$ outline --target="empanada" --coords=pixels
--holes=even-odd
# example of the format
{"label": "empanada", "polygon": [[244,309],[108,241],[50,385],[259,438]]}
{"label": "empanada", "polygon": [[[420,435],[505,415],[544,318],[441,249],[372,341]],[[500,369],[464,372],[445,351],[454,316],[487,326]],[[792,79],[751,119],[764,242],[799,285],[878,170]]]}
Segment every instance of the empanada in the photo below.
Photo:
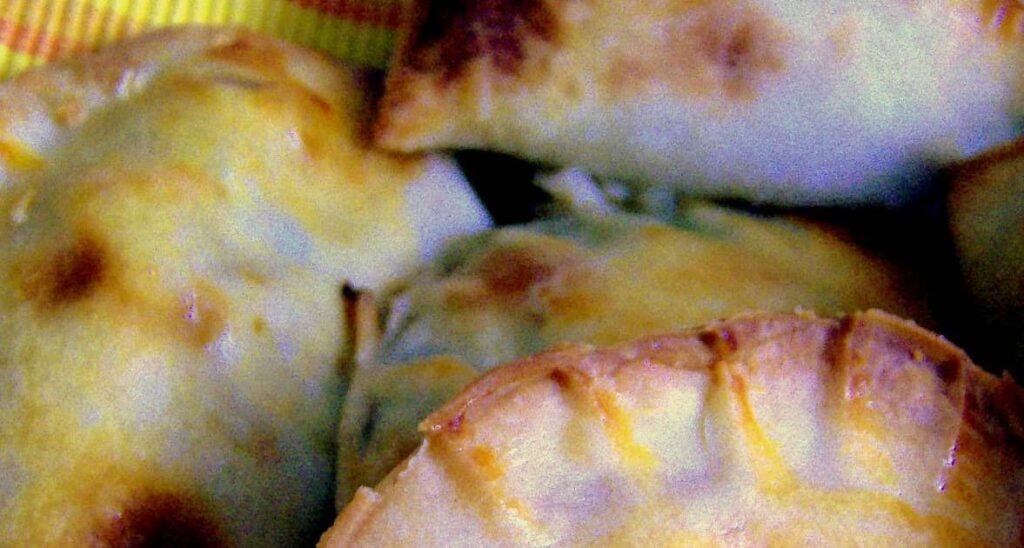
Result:
{"label": "empanada", "polygon": [[375,489],[362,488],[321,541],[322,547],[363,546],[1018,546],[1024,537],[1024,390],[1008,377],[998,378],[977,368],[959,349],[932,333],[883,313],[867,312],[832,321],[807,315],[753,315],[607,348],[571,346],[505,365],[484,375],[420,425],[426,440]]}
{"label": "empanada", "polygon": [[1017,0],[926,0],[922,2],[782,0],[452,0],[416,0],[393,61],[376,129],[377,142],[390,149],[408,151],[443,147],[492,149],[551,164],[580,167],[598,175],[682,188],[695,195],[732,197],[782,204],[902,203],[921,191],[935,167],[973,154],[1019,135],[1024,114],[1024,6]]}
{"label": "empanada", "polygon": [[959,166],[954,170],[948,204],[950,228],[966,286],[979,306],[970,311],[975,330],[983,334],[977,342],[1001,366],[1023,374],[1024,346],[1024,139],[1006,146],[993,150]]}
{"label": "empanada", "polygon": [[[244,31],[191,28],[162,32],[23,75],[0,87],[0,546],[286,546],[312,542],[330,517],[335,432],[342,384],[339,368],[350,344],[341,290],[343,284],[379,289],[420,262],[446,235],[482,228],[488,221],[453,162],[439,157],[403,157],[369,149],[362,134],[368,108],[361,75],[316,53]],[[443,213],[430,203],[446,199]]]}
{"label": "empanada", "polygon": [[682,206],[672,225],[636,215],[574,216],[503,228],[453,242],[428,271],[409,280],[409,288],[391,301],[392,311],[378,353],[358,365],[343,406],[339,435],[338,505],[345,505],[360,485],[374,485],[420,441],[414,426],[474,377],[476,373],[568,341],[609,345],[641,336],[699,325],[750,310],[790,312],[799,307],[835,313],[882,307],[926,323],[930,321],[922,293],[908,283],[905,272],[820,227],[780,218],[761,217],[699,201]]}

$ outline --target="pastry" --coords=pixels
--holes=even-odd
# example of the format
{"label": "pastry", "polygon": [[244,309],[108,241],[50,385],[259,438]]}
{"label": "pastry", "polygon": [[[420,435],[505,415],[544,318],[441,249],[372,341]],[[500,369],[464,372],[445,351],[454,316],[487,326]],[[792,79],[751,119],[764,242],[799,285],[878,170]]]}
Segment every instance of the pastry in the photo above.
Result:
{"label": "pastry", "polygon": [[359,361],[343,406],[339,435],[338,505],[345,505],[360,485],[373,485],[420,442],[415,426],[477,373],[567,341],[606,344],[698,325],[753,309],[786,313],[801,307],[833,314],[880,307],[924,323],[930,322],[923,295],[910,284],[904,271],[873,256],[824,227],[782,218],[764,217],[702,202],[690,202],[681,207],[670,223],[630,214],[575,215],[498,229],[452,242],[430,269],[407,282],[408,288],[390,300],[388,325],[376,352]]}
{"label": "pastry", "polygon": [[[343,382],[341,367],[351,346],[342,290],[343,284],[379,290],[432,254],[446,235],[481,229],[488,221],[453,162],[442,157],[397,156],[370,150],[364,136],[367,105],[363,75],[314,52],[242,30],[185,28],[154,33],[96,53],[27,73],[0,85],[0,441],[0,546],[135,546],[139,545],[280,546],[313,542],[331,517],[334,438]],[[447,199],[443,216],[429,205]]]}
{"label": "pastry", "polygon": [[953,344],[913,324],[876,311],[833,320],[807,315],[750,314],[696,329],[602,348],[573,345],[504,365],[482,376],[422,423],[423,443],[375,488],[361,488],[319,546],[451,546],[736,545],[1012,546],[1024,543],[1024,389],[1007,377],[998,378],[979,369]]}
{"label": "pastry", "polygon": [[832,2],[777,0],[654,0],[639,4],[626,0],[416,0],[394,56],[375,131],[379,145],[401,151],[441,148],[480,148],[500,151],[548,164],[577,167],[598,175],[679,188],[693,195],[736,198],[779,204],[905,203],[927,189],[934,169],[1014,138],[1024,111],[1024,9],[1018,0],[929,0],[922,2]]}
{"label": "pastry", "polygon": [[950,228],[966,286],[977,306],[971,313],[970,321],[982,336],[978,344],[990,352],[994,365],[1020,372],[1019,366],[1024,358],[1024,245],[1024,139],[989,152],[959,166],[954,171],[948,203]]}

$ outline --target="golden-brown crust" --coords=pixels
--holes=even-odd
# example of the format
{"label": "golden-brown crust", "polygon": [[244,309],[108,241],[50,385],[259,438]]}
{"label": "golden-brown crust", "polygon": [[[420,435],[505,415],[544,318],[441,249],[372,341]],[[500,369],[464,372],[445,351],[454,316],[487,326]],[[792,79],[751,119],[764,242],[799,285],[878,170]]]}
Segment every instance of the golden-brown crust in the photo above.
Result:
{"label": "golden-brown crust", "polygon": [[611,98],[628,98],[652,89],[663,82],[671,93],[683,97],[710,97],[721,95],[740,105],[756,98],[773,78],[783,75],[787,71],[785,50],[788,46],[786,33],[775,20],[752,3],[738,2],[696,2],[692,19],[659,35],[648,52],[641,57],[626,44],[609,58],[608,69],[601,75],[600,82]]}
{"label": "golden-brown crust", "polygon": [[[334,527],[347,532],[344,545],[409,540],[409,530],[419,531],[425,544],[456,531],[482,531],[493,541],[515,537],[526,543],[626,542],[636,538],[707,540],[746,542],[845,539],[843,528],[874,515],[875,526],[864,529],[863,541],[898,540],[941,544],[976,543],[984,546],[1021,540],[1024,496],[1024,390],[1007,377],[999,379],[977,368],[961,350],[934,333],[880,311],[867,311],[836,320],[805,314],[750,314],[689,331],[607,348],[568,346],[491,370],[422,423],[424,445],[371,493],[364,492],[357,512],[345,510]],[[711,471],[683,481],[696,462],[671,460],[680,449],[712,461]],[[572,441],[587,432],[592,419],[608,441],[586,437],[588,450]],[[698,440],[688,430],[652,430],[640,421],[677,429],[697,420]],[[525,470],[547,475],[547,469],[574,470],[575,479],[558,475],[533,478]],[[605,500],[590,482],[612,482],[605,488],[620,494]],[[746,525],[745,530],[719,529],[722,517]],[[707,493],[717,484],[734,494],[721,500]],[[657,406],[690,401],[704,402],[694,409]],[[449,498],[435,512],[421,503]],[[599,518],[601,531],[577,529]],[[752,489],[758,502],[750,507],[745,489]],[[619,457],[593,455],[605,446]],[[585,499],[565,499],[566,493],[587,493]],[[412,520],[392,530],[390,519]],[[466,519],[479,526],[449,522]]]}
{"label": "golden-brown crust", "polygon": [[144,544],[174,538],[168,528],[181,529],[180,543],[194,544],[198,537],[226,545],[293,545],[313,540],[331,501],[332,433],[341,399],[339,368],[346,345],[365,351],[369,301],[355,296],[356,314],[347,319],[337,292],[344,282],[375,291],[407,272],[448,235],[451,222],[475,221],[452,208],[442,218],[421,216],[419,201],[475,204],[455,164],[441,157],[400,156],[367,148],[364,129],[370,103],[360,70],[283,41],[241,29],[186,27],[159,31],[90,54],[45,66],[0,84],[0,439],[0,545]]}
{"label": "golden-brown crust", "polygon": [[[231,68],[222,75],[223,83],[244,87],[261,86],[273,80],[292,80],[315,103],[328,110],[337,108],[337,98],[330,95],[340,86],[358,87],[353,83],[365,76],[358,71],[331,60],[323,54],[268,36],[241,28],[185,26],[158,30],[132,38],[127,46],[111,47],[73,57],[39,70],[25,72],[6,82],[0,92],[0,109],[4,114],[0,119],[0,186],[5,175],[40,166],[48,151],[61,142],[62,134],[85,123],[93,113],[113,103],[126,100],[145,87],[153,77],[199,59],[209,62],[211,73],[218,60]],[[349,113],[334,113],[348,116],[347,123],[366,123],[368,116],[353,116]],[[348,106],[369,107],[354,100]],[[358,134],[365,139],[368,132],[362,127]]]}
{"label": "golden-brown crust", "polygon": [[[797,5],[785,0],[654,0],[636,6],[624,0],[545,1],[541,0],[419,0],[411,3],[411,18],[402,30],[374,128],[375,141],[382,147],[406,152],[439,148],[485,148],[548,164],[578,167],[603,176],[682,188],[694,195],[736,197],[779,204],[901,203],[926,185],[925,174],[1020,134],[1013,124],[1023,108],[1024,17],[1019,2],[1006,0],[886,2],[828,7],[812,2]],[[899,71],[884,59],[901,58]]]}
{"label": "golden-brown crust", "polygon": [[403,65],[416,72],[440,74],[440,85],[446,85],[459,78],[472,61],[485,58],[499,73],[514,75],[518,72],[525,58],[524,41],[533,38],[552,43],[557,37],[556,18],[545,0],[491,0],[475,1],[458,0],[453,2],[439,1],[416,2],[412,4],[412,23],[400,49]]}
{"label": "golden-brown crust", "polygon": [[[903,353],[913,356],[929,357],[936,366],[936,375],[943,379],[960,379],[958,371],[971,362],[964,353],[945,339],[912,323],[880,311],[870,311],[845,317],[842,323],[807,312],[792,314],[748,314],[668,336],[649,337],[633,343],[600,349],[590,345],[569,344],[485,373],[421,423],[420,429],[425,433],[458,432],[469,416],[485,413],[490,398],[538,378],[583,375],[589,377],[614,376],[619,368],[637,362],[641,356],[671,366],[708,372],[716,361],[767,336],[777,336],[780,331],[810,328],[836,330],[836,362],[850,364],[867,364],[879,356]],[[864,339],[891,341],[896,347],[880,349],[871,347],[878,355],[864,355]],[[876,371],[874,376],[882,376],[883,371]]]}
{"label": "golden-brown crust", "polygon": [[[273,211],[287,218],[288,194],[305,199],[316,187],[353,192],[356,188],[322,168],[353,144],[353,126],[364,103],[356,72],[309,50],[245,30],[189,27],[155,32],[109,48],[27,72],[0,85],[0,324],[4,325],[0,353],[0,437],[4,438],[0,475],[0,545],[234,545],[254,533],[270,543],[309,539],[327,493],[327,450],[311,450],[317,443],[328,444],[331,413],[316,408],[337,406],[337,396],[322,390],[334,385],[340,330],[330,321],[297,337],[263,305],[271,295],[312,316],[332,316],[331,295],[341,281],[291,261],[286,279],[304,279],[304,287],[290,286],[276,270],[273,250],[255,250],[243,243]],[[247,504],[263,505],[261,490],[281,497],[284,522],[251,521],[261,511],[236,511]],[[311,214],[295,233],[323,251],[334,246],[314,233],[320,220]],[[289,146],[288,130],[336,143],[325,151]],[[276,191],[247,202],[230,178],[243,172],[247,183]],[[275,393],[256,394],[251,379],[277,368]],[[285,366],[272,343],[273,338],[295,345],[297,358]],[[231,487],[210,487],[225,470],[250,470],[247,478],[231,478]],[[218,350],[231,337],[233,355],[218,374]],[[309,401],[318,402],[286,418],[280,410]],[[246,207],[264,208],[255,222],[246,217]],[[267,164],[250,162],[251,150],[259,150]],[[204,464],[210,457],[220,462],[217,473]],[[301,389],[290,381],[301,370]],[[336,210],[323,217],[344,217]]]}

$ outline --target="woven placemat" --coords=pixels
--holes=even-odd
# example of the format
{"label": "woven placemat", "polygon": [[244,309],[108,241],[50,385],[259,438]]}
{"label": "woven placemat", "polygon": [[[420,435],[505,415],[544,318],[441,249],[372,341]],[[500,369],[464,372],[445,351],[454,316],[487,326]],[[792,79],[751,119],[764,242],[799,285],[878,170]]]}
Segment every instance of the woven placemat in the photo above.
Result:
{"label": "woven placemat", "polygon": [[38,65],[76,53],[89,50],[153,28],[187,24],[236,25],[268,33],[296,43],[321,49],[343,59],[362,65],[382,67],[386,64],[403,8],[403,0],[0,0],[0,79]]}

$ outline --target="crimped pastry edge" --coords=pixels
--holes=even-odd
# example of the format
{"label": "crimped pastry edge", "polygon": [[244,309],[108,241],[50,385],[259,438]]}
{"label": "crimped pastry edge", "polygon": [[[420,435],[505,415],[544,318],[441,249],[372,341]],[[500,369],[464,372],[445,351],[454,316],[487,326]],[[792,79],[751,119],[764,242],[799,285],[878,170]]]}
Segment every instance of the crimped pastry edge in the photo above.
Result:
{"label": "crimped pastry edge", "polygon": [[[534,381],[560,374],[580,374],[592,377],[615,375],[620,369],[653,362],[663,366],[695,370],[709,368],[729,353],[742,351],[737,345],[737,335],[756,344],[764,337],[794,329],[824,329],[837,349],[834,360],[864,359],[851,355],[857,349],[849,347],[858,336],[885,339],[914,358],[953,368],[957,373],[948,379],[952,393],[947,395],[957,403],[961,414],[959,431],[964,429],[967,413],[979,414],[1010,433],[1008,443],[1024,447],[1024,391],[1007,372],[998,377],[977,367],[964,352],[945,338],[914,323],[880,310],[868,310],[836,318],[822,317],[805,310],[790,314],[752,312],[677,333],[646,337],[633,342],[602,348],[580,344],[569,344],[495,368],[474,381],[419,425],[425,437],[420,448],[399,465],[374,488],[361,487],[348,506],[342,510],[333,526],[324,534],[318,546],[348,546],[358,541],[361,530],[381,504],[386,502],[388,490],[396,484],[411,460],[440,438],[459,436],[463,428],[481,419],[502,396]],[[654,354],[679,356],[681,352],[686,356],[679,360],[650,359]],[[976,423],[967,427],[985,428]]]}

